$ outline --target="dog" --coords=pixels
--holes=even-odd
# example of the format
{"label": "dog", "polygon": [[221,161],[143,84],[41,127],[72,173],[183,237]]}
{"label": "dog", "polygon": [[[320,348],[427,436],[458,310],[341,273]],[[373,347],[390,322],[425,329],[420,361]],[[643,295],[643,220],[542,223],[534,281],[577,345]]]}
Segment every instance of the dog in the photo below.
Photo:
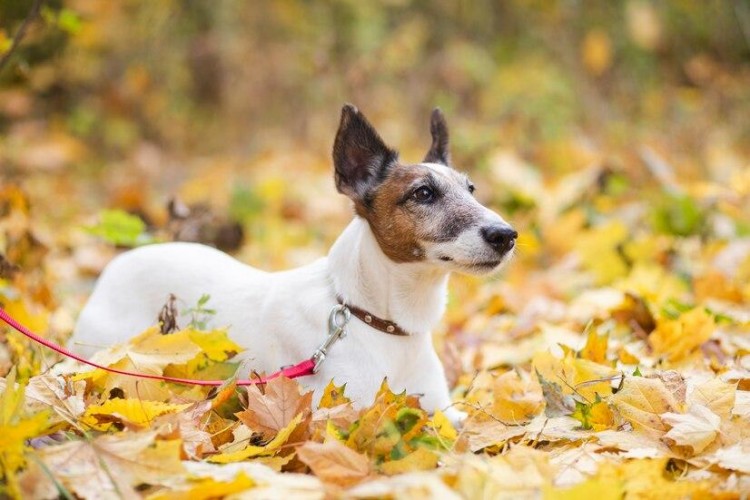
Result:
{"label": "dog", "polygon": [[435,108],[431,117],[432,144],[422,163],[402,164],[396,151],[388,147],[358,108],[348,104],[343,107],[333,149],[335,188],[353,201],[355,216],[333,245],[327,256],[301,268],[271,273],[252,268],[211,247],[190,243],[167,243],[144,246],[119,255],[105,269],[80,315],[69,346],[80,354],[90,355],[95,348],[123,341],[153,324],[168,295],[173,294],[191,304],[207,293],[216,312],[212,326],[228,326],[231,338],[246,349],[254,370],[266,373],[310,357],[327,337],[329,316],[336,307],[353,313],[346,326],[347,335],[332,345],[315,375],[298,380],[319,399],[327,382],[346,383],[346,393],[358,407],[371,402],[385,376],[391,388],[420,396],[422,406],[430,412],[440,409],[454,422],[462,420],[462,413],[452,406],[444,370],[432,343],[430,332],[443,315],[446,305],[448,275],[453,271],[478,275],[494,272],[511,258],[518,233],[500,216],[476,201],[469,178],[451,167],[448,128],[442,112]]}

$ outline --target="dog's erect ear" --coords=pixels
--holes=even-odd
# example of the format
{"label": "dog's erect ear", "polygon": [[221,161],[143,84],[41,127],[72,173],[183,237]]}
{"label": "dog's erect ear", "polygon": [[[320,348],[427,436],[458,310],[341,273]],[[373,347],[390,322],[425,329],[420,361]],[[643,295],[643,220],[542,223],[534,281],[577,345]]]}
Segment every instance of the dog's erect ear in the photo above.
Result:
{"label": "dog's erect ear", "polygon": [[335,140],[333,150],[333,157],[335,169],[335,179],[337,190],[356,201],[362,199],[369,190],[384,179],[389,168],[396,164],[398,157],[398,153],[388,148],[373,127],[356,107],[347,103],[342,109],[340,125]]}
{"label": "dog's erect ear", "polygon": [[443,114],[439,108],[435,108],[432,113],[430,127],[432,138],[432,144],[423,162],[436,163],[442,164],[448,166],[450,165],[449,138],[448,128]]}

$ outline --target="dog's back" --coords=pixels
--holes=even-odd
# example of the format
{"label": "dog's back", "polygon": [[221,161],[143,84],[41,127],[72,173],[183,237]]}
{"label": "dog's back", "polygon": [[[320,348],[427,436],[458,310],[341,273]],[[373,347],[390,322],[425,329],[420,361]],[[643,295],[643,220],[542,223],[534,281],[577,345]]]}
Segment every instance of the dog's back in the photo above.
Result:
{"label": "dog's back", "polygon": [[[234,300],[224,300],[240,292],[245,295],[255,292],[259,298],[263,296],[268,274],[245,265],[220,251],[203,245],[190,243],[168,243],[142,247],[120,255],[109,264],[100,278],[88,302],[80,314],[70,346],[75,351],[86,356],[113,344],[124,341],[156,323],[159,312],[171,293],[177,294],[178,310],[184,310],[195,305],[203,294],[210,294],[209,308],[214,304],[235,304]],[[237,311],[228,306],[217,311],[215,325],[228,326],[241,320],[253,320],[253,308],[249,303],[247,310]],[[253,283],[253,287],[249,290],[246,283]]]}

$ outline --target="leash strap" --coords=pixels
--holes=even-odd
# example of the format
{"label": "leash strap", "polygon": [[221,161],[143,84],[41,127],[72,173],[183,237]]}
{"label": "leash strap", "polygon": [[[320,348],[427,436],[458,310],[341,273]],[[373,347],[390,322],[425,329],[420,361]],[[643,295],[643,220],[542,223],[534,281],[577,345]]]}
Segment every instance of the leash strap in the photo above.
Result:
{"label": "leash strap", "polygon": [[[139,378],[164,381],[180,384],[203,386],[221,386],[227,382],[224,380],[208,380],[188,379],[158,375],[133,372],[104,366],[81,357],[55,343],[41,337],[22,325],[7,313],[4,309],[0,307],[0,319],[15,330],[32,340],[58,353],[84,364],[112,373]],[[299,363],[282,369],[269,375],[252,379],[245,379],[237,380],[236,385],[240,386],[261,385],[282,375],[292,379],[312,375],[316,367],[316,361],[311,358]]]}

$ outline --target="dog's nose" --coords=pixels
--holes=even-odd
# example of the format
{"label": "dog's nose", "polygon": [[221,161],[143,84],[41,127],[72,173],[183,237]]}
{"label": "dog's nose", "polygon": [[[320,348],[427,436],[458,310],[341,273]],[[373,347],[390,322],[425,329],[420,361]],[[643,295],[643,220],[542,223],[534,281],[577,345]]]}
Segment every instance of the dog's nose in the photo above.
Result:
{"label": "dog's nose", "polygon": [[505,253],[512,249],[518,236],[517,231],[506,225],[494,225],[483,227],[481,231],[482,236],[487,243],[498,252]]}

